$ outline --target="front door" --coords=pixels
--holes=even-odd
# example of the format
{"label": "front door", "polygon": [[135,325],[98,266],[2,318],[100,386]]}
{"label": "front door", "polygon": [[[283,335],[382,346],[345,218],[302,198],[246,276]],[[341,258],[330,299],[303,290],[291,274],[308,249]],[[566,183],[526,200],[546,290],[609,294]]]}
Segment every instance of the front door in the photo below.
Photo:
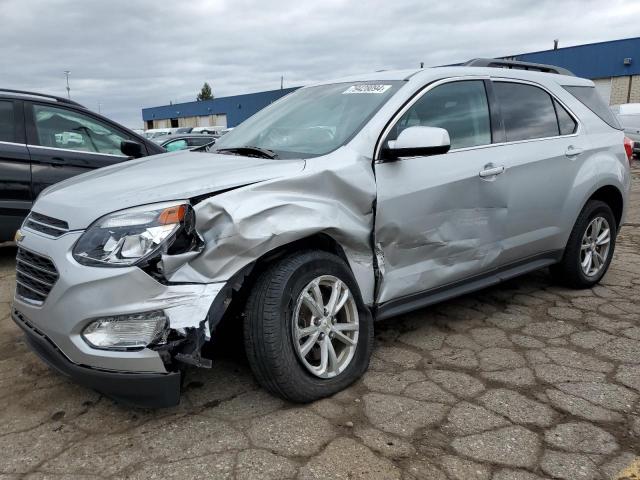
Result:
{"label": "front door", "polygon": [[502,262],[503,242],[506,236],[508,183],[495,156],[495,147],[491,147],[492,139],[491,117],[484,80],[447,81],[431,88],[401,114],[383,141],[394,140],[402,129],[415,125],[445,128],[452,139],[449,153],[424,157],[408,157],[393,161],[378,161],[375,166],[377,189],[377,209],[375,223],[375,247],[381,276],[376,301],[381,303],[448,284],[493,269]]}
{"label": "front door", "polygon": [[29,156],[24,137],[23,104],[21,100],[8,100],[0,100],[0,242],[11,240],[31,207],[31,176]]}

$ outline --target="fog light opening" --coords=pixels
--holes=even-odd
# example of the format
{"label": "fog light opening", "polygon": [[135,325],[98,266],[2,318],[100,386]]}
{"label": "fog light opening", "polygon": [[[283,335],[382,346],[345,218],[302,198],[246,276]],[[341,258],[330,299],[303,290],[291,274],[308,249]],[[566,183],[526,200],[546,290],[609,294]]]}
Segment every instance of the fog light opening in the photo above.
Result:
{"label": "fog light opening", "polygon": [[82,333],[82,337],[87,344],[93,348],[105,350],[139,350],[149,346],[165,342],[169,331],[168,327],[169,323],[168,318],[162,310],[141,313],[102,317],[94,320],[86,326]]}

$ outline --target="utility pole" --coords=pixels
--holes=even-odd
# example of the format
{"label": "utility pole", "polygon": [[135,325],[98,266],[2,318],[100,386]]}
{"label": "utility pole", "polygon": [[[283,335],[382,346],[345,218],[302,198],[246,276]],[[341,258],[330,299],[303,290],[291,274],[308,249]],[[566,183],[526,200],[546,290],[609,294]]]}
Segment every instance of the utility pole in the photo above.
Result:
{"label": "utility pole", "polygon": [[281,75],[281,84],[280,89],[283,90],[283,75]]}
{"label": "utility pole", "polygon": [[103,104],[99,103],[98,104],[98,113],[101,113],[101,105]]}
{"label": "utility pole", "polygon": [[68,98],[69,100],[70,98],[70,92],[69,79],[70,71],[66,70],[64,73],[66,77],[66,87]]}

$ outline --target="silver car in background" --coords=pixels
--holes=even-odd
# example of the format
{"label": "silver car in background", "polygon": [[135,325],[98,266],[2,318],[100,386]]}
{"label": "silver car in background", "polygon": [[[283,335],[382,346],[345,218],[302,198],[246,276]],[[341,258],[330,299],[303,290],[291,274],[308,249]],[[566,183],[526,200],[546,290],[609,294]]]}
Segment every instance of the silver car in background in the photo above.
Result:
{"label": "silver car in background", "polygon": [[613,105],[612,109],[617,115],[618,120],[624,130],[626,136],[632,143],[632,148],[633,154],[637,156],[640,155],[640,103],[634,103],[630,104]]}
{"label": "silver car in background", "polygon": [[105,168],[54,185],[40,195],[19,233],[13,320],[24,330],[30,346],[51,366],[82,383],[130,405],[171,406],[180,400],[180,380],[187,366],[210,367],[203,346],[215,339],[221,321],[242,322],[248,360],[259,383],[270,392],[292,401],[307,402],[338,392],[359,378],[367,368],[373,345],[373,321],[394,316],[548,266],[556,279],[573,288],[590,288],[603,277],[612,259],[617,232],[623,221],[630,180],[623,133],[614,115],[598,96],[592,82],[550,66],[480,59],[463,66],[382,72],[345,78],[302,88],[278,100],[218,140],[208,152],[175,152]]}

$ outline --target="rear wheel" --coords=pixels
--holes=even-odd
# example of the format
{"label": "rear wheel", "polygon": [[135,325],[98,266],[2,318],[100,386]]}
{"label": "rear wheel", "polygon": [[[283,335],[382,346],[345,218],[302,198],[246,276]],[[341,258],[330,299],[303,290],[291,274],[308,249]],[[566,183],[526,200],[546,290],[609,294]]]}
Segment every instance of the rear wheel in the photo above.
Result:
{"label": "rear wheel", "polygon": [[371,314],[363,304],[353,275],[343,260],[332,254],[320,251],[308,251],[286,257],[274,263],[260,276],[249,297],[245,311],[244,328],[245,344],[250,365],[259,383],[269,391],[290,401],[308,402],[336,393],[349,385],[363,374],[368,365],[373,343],[373,328]]}
{"label": "rear wheel", "polygon": [[578,218],[572,231],[561,262],[551,268],[551,272],[557,280],[566,285],[575,288],[590,288],[602,279],[609,267],[614,251],[617,232],[615,218],[611,209],[607,204],[601,201],[591,200],[583,209]]}

